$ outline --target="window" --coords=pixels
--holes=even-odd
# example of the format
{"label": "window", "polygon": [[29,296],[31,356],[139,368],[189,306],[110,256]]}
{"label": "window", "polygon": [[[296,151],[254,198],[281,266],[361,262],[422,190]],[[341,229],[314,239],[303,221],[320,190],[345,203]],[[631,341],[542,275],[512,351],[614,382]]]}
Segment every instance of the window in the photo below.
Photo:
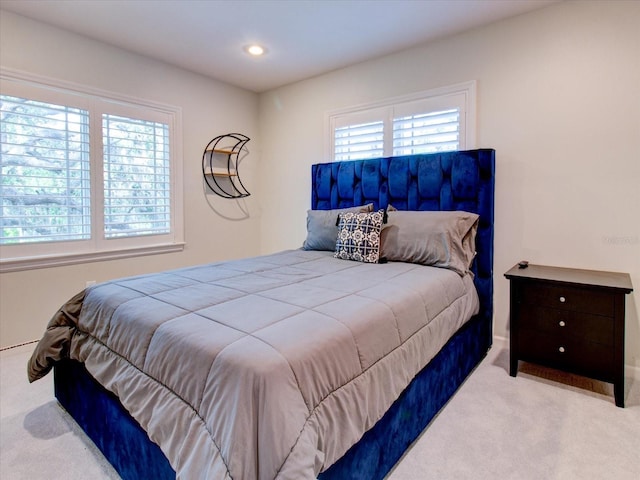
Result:
{"label": "window", "polygon": [[473,148],[475,132],[475,81],[407,96],[384,100],[375,104],[361,106],[330,113],[328,122],[330,134],[329,145],[331,145],[330,158],[336,161],[362,159],[457,150]]}
{"label": "window", "polygon": [[179,125],[180,112],[175,108],[115,97],[110,94],[39,82],[25,76],[2,71],[0,102],[0,271],[8,271],[180,250],[183,246],[182,217],[181,213],[182,197]]}
{"label": "window", "polygon": [[444,110],[415,114],[393,118],[393,155],[405,155],[417,153],[432,153],[440,151],[451,151],[458,150],[460,146],[460,107]]}
{"label": "window", "polygon": [[103,120],[104,216],[104,233],[106,238],[112,238],[142,235],[163,234],[170,232],[170,173],[169,150],[169,127],[165,124],[104,114]]}
{"label": "window", "polygon": [[0,245],[27,243],[89,239],[91,235],[89,137],[89,112],[82,109],[40,102],[22,98],[0,95],[1,118],[0,123],[1,137],[0,204],[2,223],[0,230]]}

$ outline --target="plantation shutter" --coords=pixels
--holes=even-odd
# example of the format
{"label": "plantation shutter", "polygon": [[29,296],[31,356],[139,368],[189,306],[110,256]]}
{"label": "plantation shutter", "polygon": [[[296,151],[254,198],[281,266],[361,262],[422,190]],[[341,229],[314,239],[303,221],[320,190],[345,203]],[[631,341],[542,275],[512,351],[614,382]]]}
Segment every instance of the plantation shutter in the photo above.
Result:
{"label": "plantation shutter", "polygon": [[335,129],[335,161],[374,158],[382,157],[384,144],[383,132],[384,126],[382,121],[361,124],[349,125]]}
{"label": "plantation shutter", "polygon": [[106,239],[135,236],[169,233],[171,229],[171,202],[169,144],[169,126],[163,123],[129,118],[103,113],[104,220],[104,234]]}
{"label": "plantation shutter", "polygon": [[404,96],[383,100],[369,106],[363,105],[327,114],[331,133],[329,154],[334,161],[338,161],[450,151],[472,148],[475,136],[475,97],[476,85],[474,81]]}
{"label": "plantation shutter", "polygon": [[82,109],[11,96],[1,95],[0,100],[1,117],[0,122],[0,245],[87,239],[91,238],[90,172],[89,149],[89,112]]}
{"label": "plantation shutter", "polygon": [[432,153],[442,151],[454,151],[459,148],[460,128],[460,111],[457,107],[453,109],[409,115],[393,119],[393,155],[407,155],[421,153]]}
{"label": "plantation shutter", "polygon": [[333,152],[335,161],[374,158],[383,157],[385,146],[384,140],[385,125],[388,121],[388,113],[386,109],[374,108],[356,112],[351,112],[345,115],[338,115],[331,117],[330,124],[333,134]]}

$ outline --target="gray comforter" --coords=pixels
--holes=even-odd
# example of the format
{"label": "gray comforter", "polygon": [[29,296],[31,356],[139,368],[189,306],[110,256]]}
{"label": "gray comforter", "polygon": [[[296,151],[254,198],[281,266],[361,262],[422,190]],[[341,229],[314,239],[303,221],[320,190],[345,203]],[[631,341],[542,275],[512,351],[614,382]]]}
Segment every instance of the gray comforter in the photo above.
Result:
{"label": "gray comforter", "polygon": [[181,479],[311,479],[342,456],[381,417],[405,387],[463,323],[478,310],[478,302],[472,279],[448,270],[403,263],[370,264],[334,259],[331,253],[296,250],[251,259],[213,264],[130,278],[99,284],[74,297],[54,316],[28,364],[30,381],[46,374],[55,360],[67,356],[85,363],[89,372],[118,398],[164,452]]}

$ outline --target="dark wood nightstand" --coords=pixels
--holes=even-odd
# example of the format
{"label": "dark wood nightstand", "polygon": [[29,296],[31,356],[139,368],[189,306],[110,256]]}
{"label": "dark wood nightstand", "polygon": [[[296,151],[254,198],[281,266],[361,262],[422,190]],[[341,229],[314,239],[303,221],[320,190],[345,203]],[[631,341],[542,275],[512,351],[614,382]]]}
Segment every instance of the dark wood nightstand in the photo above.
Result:
{"label": "dark wood nightstand", "polygon": [[510,376],[516,376],[520,359],[608,382],[614,385],[615,405],[624,408],[625,295],[633,291],[630,276],[625,273],[606,272],[534,265],[522,269],[516,265],[504,274],[510,281]]}

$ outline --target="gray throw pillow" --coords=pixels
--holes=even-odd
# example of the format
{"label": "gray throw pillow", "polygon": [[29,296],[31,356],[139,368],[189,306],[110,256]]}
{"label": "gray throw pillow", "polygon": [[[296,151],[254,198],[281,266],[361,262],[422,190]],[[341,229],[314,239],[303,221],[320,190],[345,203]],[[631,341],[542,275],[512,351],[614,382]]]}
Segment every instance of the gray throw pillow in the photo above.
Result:
{"label": "gray throw pillow", "polygon": [[308,210],[307,215],[307,236],[302,248],[305,250],[314,250],[335,251],[338,234],[337,220],[340,213],[355,212],[371,212],[373,209],[373,203],[365,205],[331,210]]}

